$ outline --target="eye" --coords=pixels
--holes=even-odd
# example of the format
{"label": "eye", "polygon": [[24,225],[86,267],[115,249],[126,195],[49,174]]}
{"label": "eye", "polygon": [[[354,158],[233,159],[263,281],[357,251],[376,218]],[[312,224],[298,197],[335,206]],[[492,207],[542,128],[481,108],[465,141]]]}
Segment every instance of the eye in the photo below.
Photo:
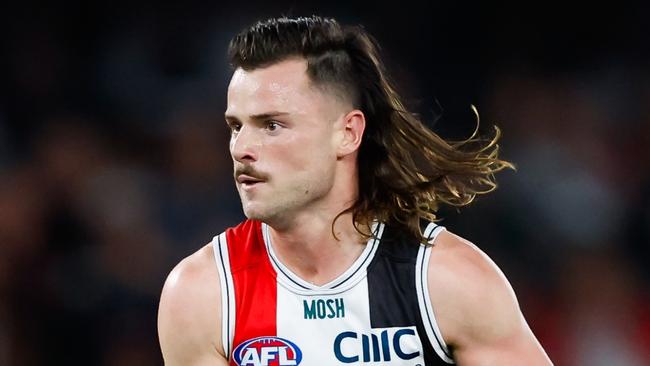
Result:
{"label": "eye", "polygon": [[237,122],[229,122],[231,121],[227,122],[228,127],[231,131],[231,133],[239,132],[239,131],[241,128],[241,124]]}
{"label": "eye", "polygon": [[266,129],[271,132],[277,131],[279,129],[280,125],[275,121],[270,120],[272,121],[266,121]]}

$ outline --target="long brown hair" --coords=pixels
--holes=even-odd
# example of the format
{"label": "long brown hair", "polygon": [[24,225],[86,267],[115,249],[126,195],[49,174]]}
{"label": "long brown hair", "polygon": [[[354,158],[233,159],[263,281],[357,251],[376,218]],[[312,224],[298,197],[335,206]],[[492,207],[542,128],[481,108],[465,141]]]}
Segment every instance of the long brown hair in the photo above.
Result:
{"label": "long brown hair", "polygon": [[477,195],[488,193],[496,189],[495,173],[506,168],[514,168],[513,164],[498,158],[500,131],[495,125],[493,137],[483,138],[478,136],[478,114],[475,109],[477,126],[473,134],[466,140],[453,142],[444,140],[431,130],[414,114],[407,109],[388,76],[379,54],[377,42],[361,27],[343,27],[333,19],[312,16],[296,18],[276,18],[256,23],[233,38],[229,47],[228,54],[232,67],[249,70],[267,66],[290,57],[304,57],[308,63],[307,72],[314,85],[350,101],[364,113],[367,123],[358,156],[359,182],[359,196],[355,203],[336,217],[351,211],[355,227],[362,234],[369,235],[369,226],[373,219],[402,227],[424,243],[428,240],[423,236],[420,225],[422,220],[435,221],[439,203],[460,207],[471,203]]}

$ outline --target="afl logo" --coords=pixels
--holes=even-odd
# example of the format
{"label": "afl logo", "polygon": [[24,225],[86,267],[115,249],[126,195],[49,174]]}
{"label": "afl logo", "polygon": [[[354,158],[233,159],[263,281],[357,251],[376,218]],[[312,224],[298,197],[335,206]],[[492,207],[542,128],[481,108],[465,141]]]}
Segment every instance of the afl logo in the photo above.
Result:
{"label": "afl logo", "polygon": [[288,340],[278,337],[259,337],[245,341],[239,345],[233,352],[233,358],[236,364],[240,366],[295,366],[299,365],[302,359],[302,353],[296,344]]}

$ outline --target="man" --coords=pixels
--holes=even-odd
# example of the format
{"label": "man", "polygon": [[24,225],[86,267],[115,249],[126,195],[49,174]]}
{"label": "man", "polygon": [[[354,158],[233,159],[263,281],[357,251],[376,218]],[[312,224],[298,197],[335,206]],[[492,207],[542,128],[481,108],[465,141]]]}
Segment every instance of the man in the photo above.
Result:
{"label": "man", "polygon": [[159,336],[166,365],[335,365],[372,363],[378,365],[547,365],[551,363],[525,322],[510,285],[494,263],[473,244],[433,223],[438,204],[467,205],[476,195],[494,190],[493,173],[512,165],[496,157],[498,134],[486,144],[477,139],[450,145],[426,128],[403,104],[385,74],[375,43],[362,28],[342,28],[335,20],[315,17],[291,19],[281,18],[255,24],[232,40],[228,54],[235,70],[228,89],[226,121],[231,130],[230,151],[233,159],[236,184],[247,221],[215,237],[214,241],[182,261],[169,275],[162,293],[159,312]]}

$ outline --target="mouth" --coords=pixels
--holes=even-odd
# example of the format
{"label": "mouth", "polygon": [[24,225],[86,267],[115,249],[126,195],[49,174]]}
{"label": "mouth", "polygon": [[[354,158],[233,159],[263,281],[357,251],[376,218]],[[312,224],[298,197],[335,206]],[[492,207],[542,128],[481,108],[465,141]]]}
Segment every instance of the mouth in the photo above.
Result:
{"label": "mouth", "polygon": [[263,183],[265,181],[264,180],[249,175],[241,174],[237,176],[237,182],[245,189],[251,188],[259,185]]}

